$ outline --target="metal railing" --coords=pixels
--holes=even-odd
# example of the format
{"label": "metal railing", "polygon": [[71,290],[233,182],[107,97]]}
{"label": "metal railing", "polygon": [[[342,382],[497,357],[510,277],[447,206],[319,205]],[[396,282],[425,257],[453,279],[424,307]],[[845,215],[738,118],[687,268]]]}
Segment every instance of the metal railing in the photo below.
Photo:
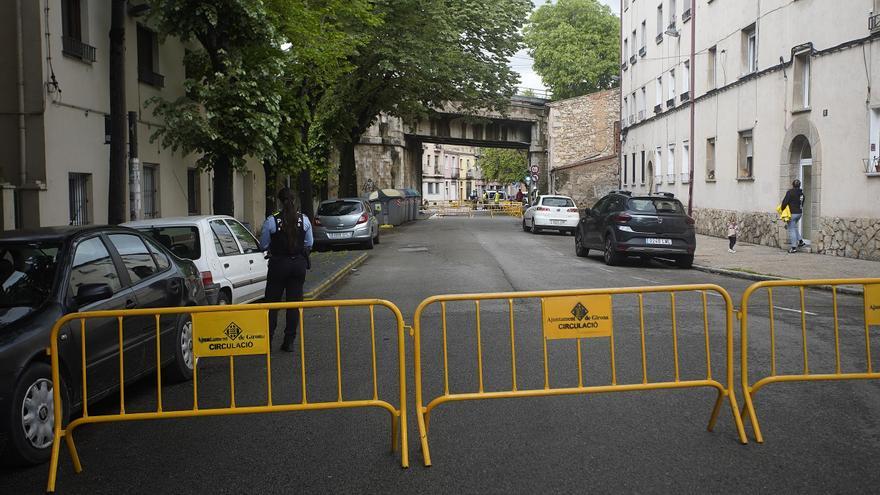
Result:
{"label": "metal railing", "polygon": [[78,58],[86,62],[96,62],[96,48],[83,42],[78,39],[66,36],[62,36],[62,52],[66,55]]}
{"label": "metal railing", "polygon": [[152,69],[144,67],[138,67],[138,75],[139,81],[150,85],[159,88],[164,88],[164,76],[153,71]]}
{"label": "metal railing", "polygon": [[[54,404],[61,404],[61,372],[62,364],[59,352],[59,333],[63,327],[72,331],[81,363],[87,363],[89,323],[96,319],[117,319],[118,346],[113,350],[118,356],[118,378],[119,412],[95,412],[89,408],[89,383],[85,364],[76,372],[76,378],[81,381],[82,415],[62,428],[62,407],[54,407],[54,434],[47,491],[52,493],[55,489],[61,441],[66,443],[75,471],[80,472],[82,467],[73,436],[74,430],[83,425],[100,423],[276,412],[374,407],[388,411],[391,418],[391,450],[401,449],[401,467],[408,467],[404,327],[402,314],[395,304],[379,299],[362,299],[218,306],[209,306],[99,311],[68,314],[57,321],[52,329],[50,349]],[[156,368],[156,408],[148,412],[126,411],[125,318],[155,317],[155,336],[151,339],[155,344]],[[271,357],[268,344],[269,310],[296,309],[300,313],[299,354],[301,381],[301,401],[292,403],[277,403],[273,397]],[[189,314],[192,324],[192,406],[181,409],[169,409],[163,402],[162,335],[160,319],[164,314],[182,318]],[[340,335],[340,308],[368,308],[371,345],[371,368],[371,383],[365,387],[371,389],[371,398],[343,399]],[[328,401],[310,401],[307,386],[308,379],[304,341],[313,332],[305,326],[304,309],[331,308],[335,316],[335,351],[336,399]],[[377,368],[375,311],[376,306],[388,309],[394,317],[394,329],[397,335],[399,407],[379,397]],[[241,405],[236,403],[235,382],[235,357],[243,355],[265,355],[267,401],[261,405]],[[199,405],[199,360],[228,357],[230,401],[227,406],[206,408]]]}

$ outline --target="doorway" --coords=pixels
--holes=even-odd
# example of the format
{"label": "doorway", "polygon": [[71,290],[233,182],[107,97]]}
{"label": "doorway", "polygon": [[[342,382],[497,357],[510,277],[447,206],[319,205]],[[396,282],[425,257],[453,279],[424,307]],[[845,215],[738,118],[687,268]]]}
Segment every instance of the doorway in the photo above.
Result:
{"label": "doorway", "polygon": [[654,173],[653,164],[650,160],[647,165],[647,174],[648,192],[649,194],[654,192]]}
{"label": "doorway", "polygon": [[796,168],[795,173],[792,175],[800,180],[804,196],[803,211],[802,217],[799,223],[799,229],[803,238],[805,243],[809,244],[812,235],[814,190],[813,187],[813,162],[812,149],[808,140],[803,136],[799,136],[794,139],[792,150],[794,155],[792,161]]}

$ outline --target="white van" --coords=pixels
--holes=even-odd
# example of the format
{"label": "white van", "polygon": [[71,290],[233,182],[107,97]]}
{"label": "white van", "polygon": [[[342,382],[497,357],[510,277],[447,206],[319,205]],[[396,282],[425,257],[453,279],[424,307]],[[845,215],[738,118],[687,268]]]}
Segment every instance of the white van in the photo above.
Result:
{"label": "white van", "polygon": [[209,301],[213,304],[236,304],[252,302],[264,297],[268,267],[266,259],[255,236],[243,225],[232,217],[221,215],[211,215],[154,219],[130,222],[123,225],[145,232],[172,251],[176,256],[192,260],[200,271]]}

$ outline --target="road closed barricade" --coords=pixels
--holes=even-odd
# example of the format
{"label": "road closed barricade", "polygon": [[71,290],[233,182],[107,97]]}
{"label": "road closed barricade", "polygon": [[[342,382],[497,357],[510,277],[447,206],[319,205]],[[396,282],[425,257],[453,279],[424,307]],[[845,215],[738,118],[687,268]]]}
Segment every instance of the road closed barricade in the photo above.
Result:
{"label": "road closed barricade", "polygon": [[[733,362],[733,304],[728,292],[715,284],[450,295],[433,296],[421,302],[415,313],[413,330],[416,412],[424,463],[431,466],[428,436],[431,412],[446,402],[614,392],[633,392],[664,389],[711,388],[718,392],[709,417],[708,430],[713,429],[724,401],[729,403],[740,442],[747,443],[734,391]],[[603,354],[592,362],[593,375],[584,378],[586,352]],[[715,379],[712,366],[713,357],[723,359],[723,377]],[[688,311],[689,327],[681,329],[676,311]],[[604,384],[587,383],[606,365]],[[564,369],[551,357],[567,357]],[[522,370],[534,372],[526,376]]]}
{"label": "road closed barricade", "polygon": [[[780,280],[757,282],[746,289],[742,297],[740,313],[741,337],[741,382],[744,398],[743,417],[751,423],[757,442],[763,443],[763,436],[754,405],[754,397],[759,390],[772,383],[880,379],[880,372],[875,371],[872,362],[870,329],[880,327],[880,278],[853,279]],[[808,311],[806,288],[830,289],[831,315]],[[853,305],[850,299],[842,316],[839,303],[839,286],[859,286],[863,289],[862,304]],[[767,324],[750,350],[750,336],[757,325],[756,320],[763,322],[765,317]],[[786,350],[797,365],[784,370],[778,356]],[[782,296],[798,301],[796,309],[782,306]],[[757,355],[769,362],[769,366],[762,366],[760,374],[754,362]],[[859,356],[858,363],[842,362],[842,355],[854,357]],[[815,359],[830,356],[834,360],[810,361],[811,348]],[[826,308],[827,300],[819,301],[823,309],[813,309],[822,312]],[[823,348],[817,349],[818,342],[829,342]],[[850,323],[844,327],[841,320],[846,316]],[[780,314],[787,315],[789,320],[784,323]],[[761,295],[766,296],[766,307],[762,299]],[[862,311],[864,315],[863,320],[857,313]],[[756,382],[750,382],[758,374]]]}
{"label": "road closed barricade", "polygon": [[[391,419],[391,448],[400,450],[402,467],[408,467],[404,333],[404,322],[400,311],[392,302],[376,299],[361,299],[239,305],[120,310],[72,313],[58,320],[52,329],[50,349],[54,404],[62,404],[62,388],[68,383],[77,382],[76,395],[83,397],[81,415],[64,426],[61,407],[54,407],[54,433],[47,492],[55,489],[61,442],[65,442],[76,473],[82,470],[73,435],[74,429],[87,424],[262,413],[353,408],[377,408],[387,410]],[[299,375],[299,401],[279,400],[277,390],[273,392],[273,368],[268,336],[269,310],[295,309],[299,314],[300,325],[295,353],[279,355],[288,358],[292,373]],[[170,403],[172,394],[164,383],[163,368],[169,361],[168,352],[178,352],[190,359],[192,379],[192,399],[182,407]],[[399,393],[393,398],[381,399],[377,367],[377,333],[380,342],[397,334],[396,348],[379,349],[397,357],[397,369],[393,370]],[[155,378],[155,405],[132,407],[125,399],[126,386],[130,386],[134,364],[145,381]],[[369,397],[350,398],[343,395],[343,355],[357,353],[357,361],[372,369],[370,373],[350,373],[365,382],[347,385],[372,392]],[[105,404],[90,408],[90,386],[107,388],[106,372],[100,383],[93,383],[98,365],[113,374],[119,404],[108,412]],[[328,347],[335,345],[335,361],[321,358],[309,366],[306,340],[319,338]],[[340,312],[356,313],[358,320],[343,332],[358,344],[342,347]],[[331,314],[330,323],[312,329],[303,316],[319,309]],[[311,374],[327,370],[322,376],[335,376],[335,384],[318,383],[325,394],[310,393]],[[200,388],[228,384],[228,401],[200,395]],[[111,349],[91,349],[98,335],[110,334],[117,343]],[[181,331],[169,336],[163,317],[187,322]],[[215,368],[202,380],[199,370],[204,365],[220,365],[228,369],[228,381]],[[236,370],[247,372],[248,379],[240,393],[236,393]],[[59,341],[72,348],[59,353]],[[316,396],[335,396],[330,400],[316,400]],[[377,325],[377,315],[389,324]],[[298,357],[299,367],[292,364],[292,356]],[[104,354],[96,365],[95,354]],[[266,391],[255,399],[257,390]],[[134,331],[145,335],[132,336]],[[332,371],[323,369],[335,365]]]}

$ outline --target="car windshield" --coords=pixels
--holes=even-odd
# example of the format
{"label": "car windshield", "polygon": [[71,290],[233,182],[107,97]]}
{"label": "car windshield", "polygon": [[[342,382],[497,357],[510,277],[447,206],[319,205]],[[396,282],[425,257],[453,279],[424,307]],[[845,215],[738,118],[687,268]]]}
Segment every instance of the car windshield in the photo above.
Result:
{"label": "car windshield", "polygon": [[321,216],[340,216],[347,215],[359,212],[361,207],[359,202],[351,201],[335,201],[321,204],[318,210],[317,214]]}
{"label": "car windshield", "polygon": [[60,242],[45,242],[43,243],[0,243],[0,307],[6,308],[15,307],[25,307],[36,308],[48,299],[52,292],[52,287],[57,268],[57,263],[60,250]]}
{"label": "car windshield", "polygon": [[633,211],[641,213],[667,213],[684,214],[684,210],[682,205],[677,199],[659,198],[637,198],[628,200],[628,208]]}
{"label": "car windshield", "polygon": [[198,227],[194,226],[174,226],[138,228],[143,232],[147,234],[168,249],[178,257],[193,260],[198,260],[201,255],[200,239]]}
{"label": "car windshield", "polygon": [[543,198],[542,203],[543,206],[560,207],[574,207],[574,203],[570,198],[556,197],[549,197],[547,198]]}

